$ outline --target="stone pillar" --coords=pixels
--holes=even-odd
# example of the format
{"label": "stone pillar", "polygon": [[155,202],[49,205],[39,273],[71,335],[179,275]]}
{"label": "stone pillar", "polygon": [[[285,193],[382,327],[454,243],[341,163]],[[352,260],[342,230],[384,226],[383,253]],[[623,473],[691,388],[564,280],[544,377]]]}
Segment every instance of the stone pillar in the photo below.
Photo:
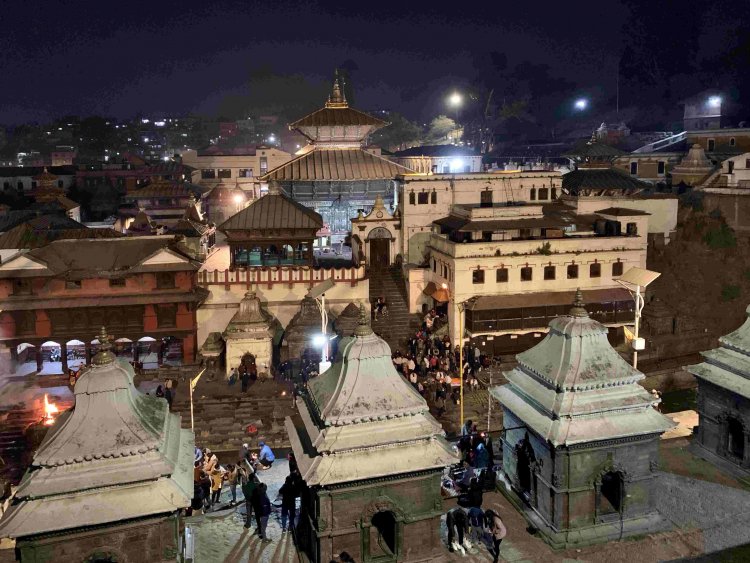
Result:
{"label": "stone pillar", "polygon": [[132,348],[133,360],[136,364],[139,360],[139,345],[138,341],[134,341],[132,344]]}
{"label": "stone pillar", "polygon": [[84,345],[85,347],[85,361],[86,365],[90,365],[92,356],[91,343],[90,341],[86,341]]}
{"label": "stone pillar", "polygon": [[17,354],[16,347],[3,344],[0,347],[0,373],[14,374],[17,368]]}
{"label": "stone pillar", "polygon": [[65,342],[61,342],[60,345],[61,368],[63,374],[67,374],[68,368],[67,350],[67,346]]}

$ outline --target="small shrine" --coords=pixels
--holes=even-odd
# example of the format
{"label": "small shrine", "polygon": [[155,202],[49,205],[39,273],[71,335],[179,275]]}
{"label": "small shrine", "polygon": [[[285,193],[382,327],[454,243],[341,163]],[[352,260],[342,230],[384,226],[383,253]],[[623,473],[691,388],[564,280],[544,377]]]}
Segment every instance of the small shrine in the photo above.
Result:
{"label": "small shrine", "polygon": [[143,561],[170,562],[182,560],[180,510],[189,506],[193,493],[194,438],[192,431],[181,429],[180,415],[170,413],[166,399],[140,393],[135,387],[133,369],[127,361],[115,358],[110,338],[102,328],[99,350],[92,364],[75,383],[75,406],[60,415],[43,440],[8,509],[0,521],[0,538],[10,538],[16,541],[16,560],[23,562],[64,561],[135,563]]}
{"label": "small shrine", "polygon": [[280,192],[277,182],[270,182],[268,193],[232,216],[219,226],[218,230],[225,234],[230,248],[230,263],[232,268],[279,266],[313,266],[313,244],[317,233],[323,226],[323,220],[316,212],[303,206]]}
{"label": "small shrine", "polygon": [[141,235],[148,236],[156,234],[160,234],[158,226],[153,222],[143,209],[140,209],[133,219],[127,227],[128,234]]}
{"label": "small shrine", "polygon": [[297,534],[299,544],[314,561],[327,561],[346,550],[357,562],[401,562],[424,561],[442,555],[445,550],[439,534],[443,503],[440,486],[443,469],[457,462],[457,457],[445,439],[442,427],[431,415],[425,399],[394,369],[388,344],[372,332],[365,307],[361,305],[359,322],[354,335],[342,340],[334,363],[328,370],[308,383],[297,400],[297,413],[286,419],[286,427],[304,484],[300,522]]}
{"label": "small shrine", "polygon": [[356,263],[364,260],[369,266],[387,266],[394,262],[398,247],[396,235],[400,232],[401,226],[399,213],[393,214],[386,208],[382,196],[377,194],[372,210],[365,216],[360,209],[357,218],[351,219],[352,227],[352,255]]}
{"label": "small shrine", "polygon": [[58,184],[59,178],[54,174],[50,173],[45,166],[43,172],[32,179],[37,183],[33,193],[34,197],[37,202],[52,202],[57,200],[58,198],[66,196],[66,190]]}
{"label": "small shrine", "polygon": [[[319,307],[313,298],[306,296],[300,301],[300,309],[294,316],[286,327],[281,344],[281,360],[309,359],[316,362],[320,361],[321,351],[313,343],[314,337],[321,334],[322,328],[322,321]],[[326,332],[331,333],[329,325]]]}
{"label": "small shrine", "polygon": [[694,375],[698,383],[697,404],[699,423],[694,430],[692,450],[698,455],[739,477],[747,479],[750,475],[750,306],[746,311],[749,318],[734,332],[719,338],[719,347],[701,354],[705,360],[699,364],[688,366],[687,371]]}
{"label": "small shrine", "polygon": [[352,336],[359,323],[359,307],[354,303],[349,303],[334,321],[334,329],[339,338],[343,338]]}
{"label": "small shrine", "polygon": [[504,409],[503,461],[502,474],[508,488],[504,491],[515,503],[529,506],[524,515],[552,546],[561,547],[599,542],[639,533],[652,532],[667,527],[654,506],[660,435],[675,424],[655,410],[653,397],[637,383],[646,377],[627,363],[608,342],[606,327],[591,318],[584,307],[582,294],[579,289],[570,312],[551,321],[549,332],[541,343],[517,356],[518,366],[505,374],[508,384],[491,389],[492,395],[499,400]]}
{"label": "small shrine", "polygon": [[671,172],[672,176],[672,185],[676,186],[680,184],[695,186],[705,179],[714,171],[715,167],[714,163],[707,157],[703,147],[699,144],[693,144],[685,156],[678,165],[674,166]]}
{"label": "small shrine", "polygon": [[226,373],[228,378],[231,368],[236,368],[243,364],[248,365],[255,364],[259,378],[271,377],[270,368],[272,360],[273,331],[271,327],[271,317],[263,310],[259,299],[254,291],[248,291],[239,303],[239,310],[232,318],[223,334],[226,352]]}

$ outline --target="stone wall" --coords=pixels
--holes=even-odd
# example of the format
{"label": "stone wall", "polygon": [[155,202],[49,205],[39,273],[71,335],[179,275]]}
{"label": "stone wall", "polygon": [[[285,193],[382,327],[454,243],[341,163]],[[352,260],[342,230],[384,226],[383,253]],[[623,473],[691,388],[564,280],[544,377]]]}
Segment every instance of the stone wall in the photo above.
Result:
{"label": "stone wall", "polygon": [[146,561],[153,563],[176,562],[179,548],[178,533],[179,524],[175,516],[146,519],[108,528],[54,536],[34,540],[18,541],[21,562],[48,563],[59,561],[84,562],[96,554],[113,556],[113,560],[119,563],[140,563]]}
{"label": "stone wall", "polygon": [[[698,399],[699,425],[695,431],[696,440],[699,445],[739,468],[750,471],[750,401],[728,390],[716,386],[702,380],[698,379]],[[744,433],[744,459],[739,459],[728,453],[727,420],[728,416],[736,419],[742,426]]]}

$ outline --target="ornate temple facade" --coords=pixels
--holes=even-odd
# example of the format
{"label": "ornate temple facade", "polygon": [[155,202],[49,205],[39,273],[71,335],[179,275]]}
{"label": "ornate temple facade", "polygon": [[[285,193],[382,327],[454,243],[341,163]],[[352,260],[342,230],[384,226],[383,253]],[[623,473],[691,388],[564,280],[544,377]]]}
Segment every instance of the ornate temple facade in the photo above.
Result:
{"label": "ornate temple facade", "polygon": [[286,419],[286,427],[305,487],[302,496],[302,509],[297,535],[299,543],[313,562],[326,562],[345,550],[358,562],[401,562],[422,561],[439,556],[444,549],[439,534],[442,505],[440,481],[444,467],[456,462],[457,458],[445,440],[441,426],[430,414],[425,400],[394,370],[389,346],[371,331],[366,310],[361,306],[359,322],[353,336],[342,339],[334,365],[311,382],[297,400],[298,413]]}
{"label": "ornate temple facade", "polygon": [[[704,361],[699,364],[688,366],[687,370],[696,377],[698,384],[698,398],[697,405],[699,424],[694,430],[693,451],[699,455],[739,476],[747,478],[750,474],[750,317],[742,326],[735,331],[720,338],[718,348],[702,353]],[[746,311],[750,315],[750,306]]]}
{"label": "ornate temple facade", "polygon": [[606,327],[588,316],[579,290],[570,312],[551,321],[549,334],[535,347],[517,356],[519,366],[505,374],[508,384],[490,389],[504,409],[503,464],[502,472],[508,488],[506,494],[519,505],[527,504],[526,516],[551,545],[559,547],[616,539],[624,535],[657,531],[663,524],[653,502],[659,455],[658,447],[660,435],[675,424],[655,410],[652,396],[637,383],[645,376],[627,364],[608,342]]}
{"label": "ornate temple facade", "polygon": [[350,107],[345,98],[338,76],[334,82],[332,93],[324,107],[290,124],[290,129],[297,131],[309,140],[310,144],[299,151],[295,158],[261,176],[260,181],[278,181],[287,195],[318,212],[330,229],[332,242],[342,242],[350,230],[350,219],[356,216],[359,209],[369,209],[379,194],[389,207],[396,204],[396,175],[413,173],[410,169],[380,156],[379,150],[366,147],[367,139],[370,133],[387,125],[384,121]]}
{"label": "ornate temple facade", "polygon": [[128,363],[114,356],[110,337],[102,329],[99,352],[75,384],[75,406],[63,413],[49,429],[0,524],[0,537],[15,540],[17,562],[69,561],[134,563],[143,561],[164,562],[181,560],[182,527],[178,517],[180,510],[189,506],[192,495],[194,433],[180,428],[180,416],[170,413],[166,400],[141,393],[133,386],[134,371]]}

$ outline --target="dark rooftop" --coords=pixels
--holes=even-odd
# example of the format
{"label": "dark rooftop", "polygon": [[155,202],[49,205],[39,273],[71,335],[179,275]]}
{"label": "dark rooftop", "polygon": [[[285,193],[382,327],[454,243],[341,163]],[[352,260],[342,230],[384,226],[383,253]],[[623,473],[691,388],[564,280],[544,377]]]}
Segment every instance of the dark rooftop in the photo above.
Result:
{"label": "dark rooftop", "polygon": [[652,188],[651,184],[639,180],[620,170],[612,168],[600,169],[592,169],[580,168],[563,175],[562,180],[562,189],[569,193],[575,193],[581,190],[608,190],[637,191],[646,190]]}
{"label": "dark rooftop", "polygon": [[319,214],[284,195],[268,193],[231,217],[217,228],[222,231],[244,230],[283,229],[310,229],[319,230],[323,225],[323,220]]}
{"label": "dark rooftop", "polygon": [[392,154],[396,157],[413,157],[426,156],[430,157],[473,156],[479,156],[478,152],[470,147],[451,145],[431,145],[412,147]]}

